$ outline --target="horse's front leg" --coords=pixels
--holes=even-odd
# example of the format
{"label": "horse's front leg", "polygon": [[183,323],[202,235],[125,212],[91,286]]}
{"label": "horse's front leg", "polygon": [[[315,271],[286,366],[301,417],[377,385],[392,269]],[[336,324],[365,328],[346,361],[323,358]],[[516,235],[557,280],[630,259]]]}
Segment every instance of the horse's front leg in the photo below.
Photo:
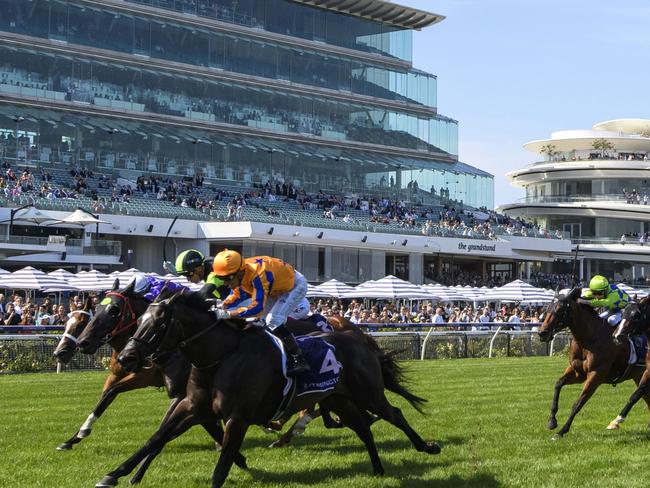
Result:
{"label": "horse's front leg", "polygon": [[78,443],[83,439],[89,436],[92,430],[93,425],[110,405],[118,394],[128,391],[145,387],[146,385],[141,382],[142,377],[138,378],[136,374],[130,374],[126,376],[115,375],[111,373],[105,381],[101,396],[93,410],[79,429],[70,439],[59,445],[56,449],[60,451],[71,449],[73,445]]}
{"label": "horse's front leg", "polygon": [[228,419],[226,423],[221,453],[212,475],[212,488],[220,488],[224,483],[239,451],[248,428],[250,424],[242,418],[235,415]]}
{"label": "horse's front leg", "polygon": [[557,440],[564,436],[568,432],[575,417],[597,389],[605,380],[606,374],[600,371],[593,371],[587,374],[587,378],[580,394],[578,398],[572,407],[571,412],[565,424],[552,438],[553,440]]}
{"label": "horse's front leg", "polygon": [[169,418],[150,438],[143,447],[137,451],[117,468],[103,477],[101,481],[96,484],[96,488],[103,488],[117,485],[119,478],[128,474],[144,459],[151,455],[152,457],[149,462],[161,451],[165,444],[174,438],[177,437],[197,423],[189,401],[185,399],[178,404],[174,412]]}
{"label": "horse's front leg", "polygon": [[556,381],[554,388],[554,393],[547,427],[551,430],[555,429],[557,426],[557,421],[556,417],[559,406],[559,398],[562,387],[568,384],[574,384],[584,380],[583,376],[578,374],[570,365],[564,372],[562,376]]}
{"label": "horse's front leg", "polygon": [[616,430],[620,428],[620,424],[624,421],[633,407],[641,398],[645,398],[650,410],[650,400],[647,396],[650,391],[650,369],[646,369],[643,375],[638,383],[637,388],[630,397],[628,401],[619,414],[615,419],[611,421],[607,427],[608,430]]}

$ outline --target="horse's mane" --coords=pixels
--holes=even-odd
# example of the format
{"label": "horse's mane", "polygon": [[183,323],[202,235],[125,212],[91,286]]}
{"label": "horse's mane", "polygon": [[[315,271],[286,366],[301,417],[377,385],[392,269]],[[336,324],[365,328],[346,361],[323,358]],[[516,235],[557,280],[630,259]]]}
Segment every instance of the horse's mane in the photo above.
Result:
{"label": "horse's mane", "polygon": [[578,287],[574,288],[565,295],[560,295],[559,301],[564,301],[571,300],[575,302],[582,312],[600,320],[600,317],[595,308],[588,304],[577,301],[581,294],[582,289]]}

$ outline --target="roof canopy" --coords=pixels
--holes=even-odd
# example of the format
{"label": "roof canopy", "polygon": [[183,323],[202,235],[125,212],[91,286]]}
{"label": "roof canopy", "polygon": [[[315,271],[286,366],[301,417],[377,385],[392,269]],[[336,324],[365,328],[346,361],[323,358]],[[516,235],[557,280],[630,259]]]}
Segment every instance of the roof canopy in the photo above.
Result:
{"label": "roof canopy", "polygon": [[413,8],[399,5],[383,0],[292,0],[295,2],[348,14],[379,22],[393,25],[401,28],[412,29],[420,29],[444,20],[444,16],[427,12]]}

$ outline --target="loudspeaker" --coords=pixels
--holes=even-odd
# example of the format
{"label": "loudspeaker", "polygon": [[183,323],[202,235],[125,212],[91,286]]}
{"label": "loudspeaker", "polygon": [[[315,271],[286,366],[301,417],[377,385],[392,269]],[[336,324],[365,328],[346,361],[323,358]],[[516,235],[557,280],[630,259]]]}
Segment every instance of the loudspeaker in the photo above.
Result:
{"label": "loudspeaker", "polygon": [[322,231],[318,233],[316,237],[319,239],[323,239],[322,238],[324,234]]}
{"label": "loudspeaker", "polygon": [[362,243],[365,243],[367,240],[368,236],[366,234],[361,240]]}
{"label": "loudspeaker", "polygon": [[67,252],[65,251],[64,250],[61,254],[61,260],[66,260],[67,256]]}
{"label": "loudspeaker", "polygon": [[147,227],[147,232],[152,232],[154,228],[154,226],[155,225],[151,224]]}
{"label": "loudspeaker", "polygon": [[267,232],[267,234],[272,235],[274,231],[274,227],[270,227]]}
{"label": "loudspeaker", "polygon": [[408,241],[408,239],[404,239],[402,243],[402,246],[406,246]]}

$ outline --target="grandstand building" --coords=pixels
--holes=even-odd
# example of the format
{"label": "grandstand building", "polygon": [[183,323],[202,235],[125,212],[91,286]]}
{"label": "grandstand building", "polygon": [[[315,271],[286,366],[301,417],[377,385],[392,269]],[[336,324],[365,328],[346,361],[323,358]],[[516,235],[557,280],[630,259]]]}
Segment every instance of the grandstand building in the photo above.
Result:
{"label": "grandstand building", "polygon": [[[525,261],[550,259],[566,248],[566,241],[526,237],[525,229],[514,238],[486,223],[479,232],[435,224],[450,215],[482,222],[486,212],[470,215],[459,210],[493,209],[494,185],[492,175],[458,160],[458,122],[437,112],[437,77],[412,67],[412,32],[442,21],[444,17],[380,0],[339,1],[335,0],[0,0],[0,158],[4,172],[15,171],[15,180],[7,176],[0,215],[7,226],[0,265],[9,268],[29,262],[55,267],[93,264],[108,268],[124,264],[161,272],[162,243],[173,217],[179,217],[170,234],[168,254],[191,247],[213,254],[227,245],[248,255],[273,254],[297,265],[311,282],[332,278],[354,283],[392,273],[417,283],[464,271],[515,277]],[[17,208],[31,205],[60,218],[79,206],[99,215],[104,222],[94,226],[37,225],[34,220],[21,220]],[[24,167],[33,173],[31,185],[21,182]],[[432,221],[423,234],[422,223]]]}
{"label": "grandstand building", "polygon": [[[618,119],[595,124],[591,130],[569,130],[553,132],[550,138],[528,142],[524,147],[545,159],[508,174],[513,185],[525,189],[526,197],[519,201],[499,208],[510,216],[530,218],[548,229],[558,230],[571,239],[574,246],[580,244],[580,271],[582,278],[587,279],[598,273],[619,281],[646,285],[650,279],[650,255],[647,250],[650,243],[650,168],[648,164],[650,152],[650,119]],[[546,268],[558,270],[558,265],[550,265]]]}

